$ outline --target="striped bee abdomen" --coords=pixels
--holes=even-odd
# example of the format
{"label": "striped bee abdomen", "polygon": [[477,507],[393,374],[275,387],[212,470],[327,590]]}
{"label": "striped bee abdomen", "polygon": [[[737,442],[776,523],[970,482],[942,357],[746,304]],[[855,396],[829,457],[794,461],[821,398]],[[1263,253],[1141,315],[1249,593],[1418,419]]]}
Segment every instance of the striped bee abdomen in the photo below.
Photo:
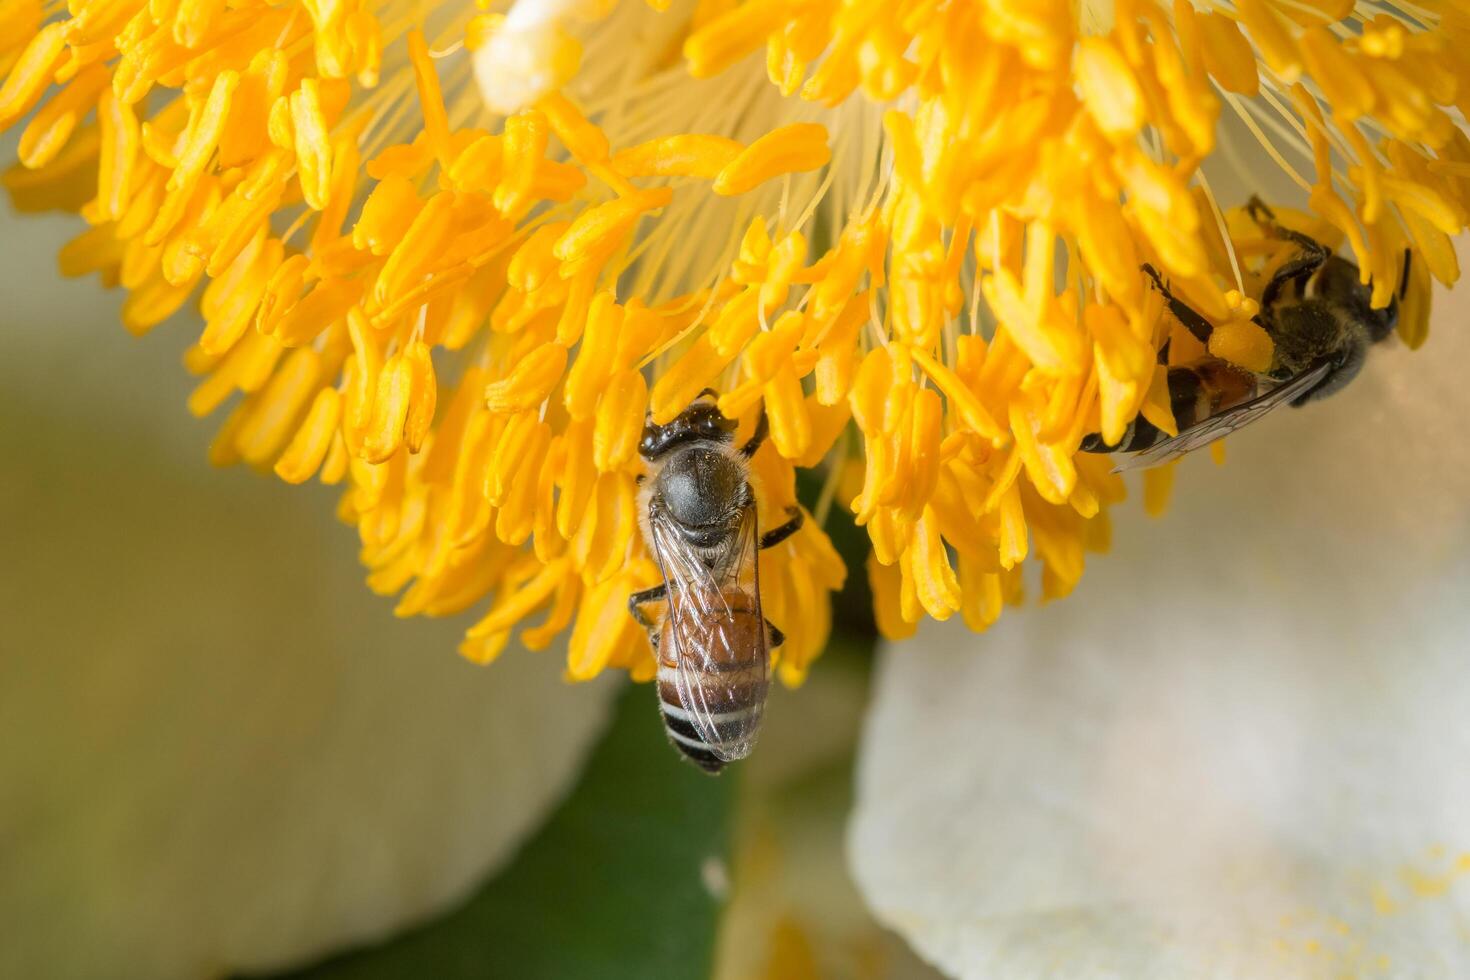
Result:
{"label": "striped bee abdomen", "polygon": [[[1190,364],[1169,368],[1167,378],[1172,409],[1177,427],[1182,432],[1199,424],[1216,414],[1243,403],[1255,396],[1258,385],[1254,376],[1217,358],[1207,358]],[[1116,445],[1105,444],[1100,434],[1088,434],[1078,447],[1085,452],[1136,452],[1148,449],[1171,437],[1140,414],[1129,425]]]}
{"label": "striped bee abdomen", "polygon": [[[720,603],[686,602],[682,617],[666,616],[660,630],[657,681],[662,715],[668,736],[678,750],[702,769],[715,774],[728,762],[749,755],[761,720],[768,686],[765,626],[757,601],[741,590],[728,590]],[[688,615],[695,608],[704,608],[708,614],[702,617]]]}

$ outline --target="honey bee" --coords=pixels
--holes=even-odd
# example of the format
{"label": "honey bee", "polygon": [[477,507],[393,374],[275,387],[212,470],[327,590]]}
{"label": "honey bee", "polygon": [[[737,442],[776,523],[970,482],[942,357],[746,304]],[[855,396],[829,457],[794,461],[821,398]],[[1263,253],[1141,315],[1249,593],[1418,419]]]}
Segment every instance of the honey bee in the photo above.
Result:
{"label": "honey bee", "polygon": [[[1115,472],[1156,465],[1176,459],[1249,425],[1284,403],[1299,406],[1338,392],[1360,373],[1369,347],[1386,339],[1396,327],[1399,301],[1407,290],[1411,254],[1407,249],[1398,293],[1383,310],[1371,308],[1371,287],[1361,284],[1358,267],[1308,236],[1279,225],[1270,209],[1256,196],[1246,204],[1249,214],[1268,236],[1292,242],[1301,251],[1275,271],[1264,288],[1255,322],[1268,332],[1276,346],[1271,369],[1259,375],[1212,356],[1169,368],[1167,378],[1170,402],[1180,433],[1172,438],[1139,415],[1116,444],[1108,446],[1097,433],[1085,437],[1080,446],[1084,452],[1134,453],[1114,468]],[[1142,268],[1153,280],[1173,314],[1201,343],[1207,343],[1214,328],[1207,319],[1173,295],[1151,265]]]}
{"label": "honey bee", "polygon": [[[803,511],[791,507],[788,522],[762,534],[758,529],[756,501],[749,479],[749,461],[765,439],[769,428],[763,410],[752,438],[738,449],[733,445],[736,423],[719,413],[713,390],[707,390],[666,426],[647,421],[639,448],[649,472],[640,478],[639,517],[643,537],[661,572],[663,584],[629,595],[629,612],[647,630],[657,658],[657,686],[666,733],[678,752],[711,774],[751,753],[761,724],[769,683],[770,652],[785,638],[762,614],[757,553],[783,541],[802,527]],[[644,607],[656,604],[664,606],[661,617],[651,619]]]}

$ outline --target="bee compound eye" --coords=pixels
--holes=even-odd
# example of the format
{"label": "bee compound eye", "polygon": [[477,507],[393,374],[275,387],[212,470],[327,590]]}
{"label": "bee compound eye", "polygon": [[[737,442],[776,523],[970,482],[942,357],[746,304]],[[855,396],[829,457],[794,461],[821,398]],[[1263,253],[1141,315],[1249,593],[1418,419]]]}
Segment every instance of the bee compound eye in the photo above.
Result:
{"label": "bee compound eye", "polygon": [[674,433],[672,426],[658,425],[650,420],[644,425],[638,448],[639,453],[645,460],[651,460],[657,457],[668,445]]}
{"label": "bee compound eye", "polygon": [[737,420],[727,419],[715,406],[710,406],[691,419],[692,426],[700,438],[715,441],[726,441],[732,436],[738,425]]}

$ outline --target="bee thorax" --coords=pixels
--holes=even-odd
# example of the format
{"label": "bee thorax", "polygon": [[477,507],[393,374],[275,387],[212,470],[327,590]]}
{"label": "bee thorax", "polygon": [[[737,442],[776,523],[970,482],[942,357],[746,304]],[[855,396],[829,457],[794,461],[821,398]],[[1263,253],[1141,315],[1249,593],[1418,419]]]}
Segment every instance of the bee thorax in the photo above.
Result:
{"label": "bee thorax", "polygon": [[685,527],[704,528],[726,525],[737,519],[745,500],[746,475],[742,466],[724,446],[706,443],[692,445],[675,452],[659,470],[654,490],[673,519]]}
{"label": "bee thorax", "polygon": [[1349,332],[1340,316],[1326,301],[1308,300],[1273,311],[1271,334],[1276,347],[1276,358],[1284,374],[1295,375],[1324,360],[1333,359],[1342,352],[1349,339]]}

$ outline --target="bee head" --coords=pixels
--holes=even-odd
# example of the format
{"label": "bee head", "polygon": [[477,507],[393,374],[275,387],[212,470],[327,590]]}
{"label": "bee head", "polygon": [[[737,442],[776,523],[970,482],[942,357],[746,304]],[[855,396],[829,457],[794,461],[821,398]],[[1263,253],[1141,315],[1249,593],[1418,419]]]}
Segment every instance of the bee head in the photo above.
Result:
{"label": "bee head", "polygon": [[639,447],[639,453],[645,460],[655,460],[683,444],[696,441],[728,442],[732,440],[738,422],[723,417],[715,403],[713,391],[706,391],[674,419],[665,425],[658,425],[650,420],[646,423]]}
{"label": "bee head", "polygon": [[1386,308],[1369,310],[1365,325],[1373,342],[1377,342],[1386,339],[1396,328],[1399,315],[1399,298],[1395,295]]}

